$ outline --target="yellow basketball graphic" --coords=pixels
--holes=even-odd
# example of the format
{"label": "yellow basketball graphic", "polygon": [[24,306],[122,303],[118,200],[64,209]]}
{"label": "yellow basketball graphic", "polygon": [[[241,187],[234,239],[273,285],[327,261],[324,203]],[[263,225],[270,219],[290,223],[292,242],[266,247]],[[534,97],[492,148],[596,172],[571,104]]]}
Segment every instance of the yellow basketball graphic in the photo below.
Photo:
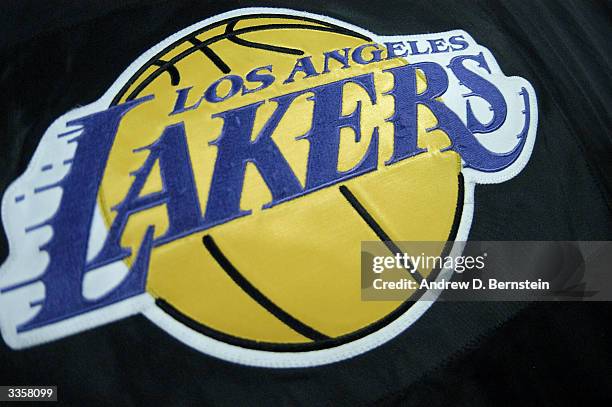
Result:
{"label": "yellow basketball graphic", "polygon": [[[122,202],[149,153],[144,147],[152,145],[168,125],[184,122],[188,152],[201,212],[206,211],[218,150],[215,143],[225,124],[219,113],[260,102],[254,121],[252,137],[256,137],[278,107],[273,98],[363,74],[373,74],[376,104],[363,88],[349,82],[342,89],[342,115],[361,109],[360,136],[348,127],[341,128],[337,170],[346,172],[360,163],[378,130],[378,169],[269,207],[273,197],[257,166],[247,161],[239,208],[249,214],[169,242],[152,249],[146,288],[162,308],[184,323],[216,339],[254,349],[314,349],[353,340],[387,323],[410,306],[414,292],[406,292],[405,301],[361,301],[360,248],[361,241],[444,241],[453,239],[453,226],[461,212],[461,159],[455,151],[442,151],[451,144],[445,132],[433,129],[437,120],[427,107],[418,105],[418,145],[428,152],[385,166],[393,154],[394,126],[386,120],[394,114],[393,96],[386,94],[394,87],[394,76],[384,70],[411,62],[401,58],[385,59],[385,47],[363,46],[360,55],[371,63],[344,66],[339,59],[324,58],[325,52],[356,48],[373,42],[368,37],[328,23],[300,17],[273,15],[252,15],[220,21],[194,32],[164,50],[142,67],[115,98],[115,104],[152,94],[155,99],[131,111],[120,124],[99,189],[98,202],[108,227],[117,216],[113,208]],[[307,93],[297,97],[282,116],[271,138],[301,184],[305,186],[310,141],[302,137],[312,126],[313,102]],[[120,244],[132,250],[131,264],[149,225],[155,225],[155,237],[163,236],[169,225],[166,205],[157,205],[129,216]],[[197,107],[172,116],[180,89],[188,89],[184,106],[196,106],[204,93],[214,84],[219,103],[202,103]],[[231,77],[244,78],[257,67],[261,74],[275,74],[276,82],[259,90],[260,82],[244,82],[240,90],[234,89]],[[140,194],[160,192],[164,186],[156,163]],[[318,74],[310,76],[301,71],[285,82],[299,58],[307,57]],[[426,79],[420,75],[416,86],[421,91],[427,87]]]}

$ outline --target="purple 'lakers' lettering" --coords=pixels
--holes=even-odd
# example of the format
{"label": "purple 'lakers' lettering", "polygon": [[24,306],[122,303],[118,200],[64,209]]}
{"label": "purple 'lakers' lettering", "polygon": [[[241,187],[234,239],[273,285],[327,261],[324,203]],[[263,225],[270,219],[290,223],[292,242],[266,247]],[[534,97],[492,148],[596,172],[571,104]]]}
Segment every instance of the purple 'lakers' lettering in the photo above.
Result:
{"label": "purple 'lakers' lettering", "polygon": [[[410,114],[404,116],[413,123],[401,123],[399,127],[403,126],[414,127],[414,130],[407,130],[408,137],[403,136],[402,132],[395,135],[395,150],[391,162],[395,162],[403,158],[413,155],[416,147],[415,135],[416,131],[416,119],[412,119],[416,111],[415,104],[422,104],[428,107],[437,119],[438,123],[436,127],[428,130],[440,129],[446,133],[451,141],[451,146],[445,149],[457,152],[465,162],[464,166],[485,172],[499,171],[511,165],[519,156],[525,143],[526,137],[520,137],[520,141],[514,149],[507,153],[501,154],[495,153],[485,148],[476,138],[473,133],[450,108],[440,101],[435,99],[444,94],[448,88],[448,77],[444,69],[438,64],[431,62],[424,62],[395,68],[386,70],[394,75],[396,83],[403,82],[416,84],[416,69],[421,70],[427,79],[427,89],[420,94],[416,94],[416,86],[412,86],[399,94],[395,88],[391,93],[395,96],[396,104],[396,113],[402,109],[409,109]],[[488,86],[481,86],[481,91],[484,98],[492,104],[492,110],[496,112],[505,111],[505,104],[501,107],[497,106],[497,99]],[[473,83],[474,77],[465,75],[464,80],[467,85],[476,87]],[[485,126],[479,128],[481,133]],[[526,102],[525,109],[529,108]]]}
{"label": "purple 'lakers' lettering", "polygon": [[368,74],[323,85],[309,90],[313,95],[310,99],[314,101],[314,110],[311,130],[302,137],[310,141],[306,180],[306,189],[309,191],[366,173],[377,169],[378,159],[378,127],[374,128],[369,147],[360,163],[350,170],[343,172],[338,171],[338,159],[340,143],[340,132],[342,128],[351,128],[355,134],[355,141],[359,142],[361,138],[361,131],[360,122],[362,101],[357,101],[355,110],[348,115],[342,115],[343,90],[346,83],[352,83],[359,86],[366,91],[372,104],[376,104],[373,74]]}
{"label": "purple 'lakers' lettering", "polygon": [[[187,147],[184,126],[182,122],[167,127],[157,141],[136,151],[150,151],[142,167],[133,173],[134,181],[122,202],[112,208],[117,214],[111,226],[102,249],[88,267],[92,269],[114,261],[120,260],[131,255],[130,250],[120,247],[120,240],[129,217],[134,214],[153,207],[165,204],[169,223],[168,230],[159,240],[175,237],[186,231],[199,227],[201,213]],[[156,162],[158,162],[163,188],[159,191],[141,197],[141,192]]]}
{"label": "purple 'lakers' lettering", "polygon": [[[221,133],[211,144],[218,150],[205,212],[201,212],[183,122],[167,126],[157,141],[135,151],[149,151],[144,163],[133,175],[134,180],[124,199],[112,209],[117,213],[109,230],[102,249],[90,263],[86,262],[87,238],[105,165],[121,119],[130,110],[153,98],[147,96],[74,121],[70,125],[83,125],[71,172],[62,182],[63,196],[58,213],[49,223],[54,229],[55,237],[44,249],[55,253],[43,278],[48,298],[61,298],[57,305],[45,307],[34,319],[22,326],[19,330],[29,330],[80,312],[86,312],[143,292],[151,248],[251,213],[240,207],[247,162],[256,166],[272,196],[267,208],[374,170],[378,167],[378,127],[374,128],[366,153],[355,167],[346,171],[337,170],[341,128],[354,130],[356,143],[361,141],[360,121],[362,101],[358,101],[355,110],[346,116],[342,114],[343,90],[348,82],[365,90],[371,104],[377,103],[373,73],[369,73],[272,98],[267,103],[276,103],[276,109],[253,140],[252,135],[257,110],[267,101],[262,101],[212,115],[224,122]],[[483,55],[454,57],[448,67],[470,91],[464,98],[480,97],[490,105],[493,116],[489,123],[481,123],[475,116],[470,103],[466,102],[467,126],[451,109],[438,99],[449,88],[446,70],[434,62],[425,62],[392,68],[385,71],[394,76],[394,86],[387,94],[394,98],[394,114],[385,120],[394,125],[394,148],[392,156],[384,165],[390,165],[425,152],[417,143],[417,108],[420,103],[430,109],[437,119],[436,128],[448,134],[451,144],[446,150],[457,151],[467,167],[486,172],[499,171],[511,165],[521,154],[529,125],[529,102],[525,89],[521,93],[525,106],[525,127],[512,151],[502,154],[491,152],[479,143],[474,134],[491,132],[499,128],[506,120],[507,108],[503,95],[494,85],[463,65],[466,59],[476,61],[483,70],[490,71]],[[121,237],[130,216],[150,208],[165,204],[169,226],[165,234],[154,239],[154,226],[148,227],[128,276],[118,287],[97,301],[86,301],[80,293],[84,272],[124,259],[132,254],[129,249],[121,247]],[[311,129],[296,139],[307,139],[310,143],[305,185],[301,183],[271,136],[296,98],[305,93],[314,104]],[[164,189],[141,197],[141,192],[157,162]],[[178,91],[173,115],[196,108],[202,100],[189,107],[185,107],[189,87]],[[273,78],[251,72],[250,82],[260,81],[259,88],[269,86]],[[428,86],[422,93],[417,92],[417,70],[424,72]],[[235,82],[232,92],[237,93],[242,86],[237,77],[226,76]],[[272,69],[266,66],[253,71]]]}
{"label": "purple 'lakers' lettering", "polygon": [[[354,168],[345,172],[338,171],[338,158],[340,138],[340,130],[345,127],[353,128],[357,142],[361,139],[361,132],[359,123],[361,114],[361,101],[358,102],[355,111],[348,115],[342,115],[343,86],[347,83],[353,83],[365,89],[372,102],[376,102],[372,73],[331,83],[270,99],[277,104],[276,109],[255,139],[250,141],[256,112],[263,102],[253,104],[213,115],[224,120],[224,125],[220,136],[212,144],[217,145],[218,151],[204,221],[205,225],[212,225],[250,214],[250,211],[240,210],[240,204],[247,162],[252,162],[258,169],[272,194],[273,200],[263,207],[270,207],[282,202],[313,191],[317,189],[376,169],[378,152],[377,129],[375,129],[369,148],[362,161]],[[279,122],[293,101],[299,96],[306,93],[312,93],[311,100],[315,103],[311,130],[302,137],[311,141],[307,167],[306,186],[302,186],[271,137]]]}
{"label": "purple 'lakers' lettering", "polygon": [[466,60],[476,61],[489,75],[491,71],[482,53],[476,55],[472,55],[458,56],[451,59],[449,67],[462,84],[472,91],[463,95],[465,98],[474,97],[478,97],[482,98],[488,102],[493,113],[493,117],[489,123],[483,124],[475,117],[469,98],[466,102],[467,118],[467,128],[473,133],[489,133],[496,130],[502,126],[506,119],[507,113],[507,105],[501,92],[490,82],[466,68],[462,63]]}
{"label": "purple 'lakers' lettering", "polygon": [[143,292],[145,284],[153,235],[153,226],[149,227],[143,239],[140,250],[127,277],[112,292],[96,301],[87,301],[82,295],[81,285],[86,268],[87,239],[96,204],[97,194],[111,147],[122,117],[133,108],[153,98],[151,95],[70,122],[68,125],[84,127],[79,139],[70,173],[60,182],[63,189],[63,195],[58,212],[48,223],[54,229],[54,238],[47,244],[41,248],[53,253],[46,271],[42,278],[45,285],[46,301],[53,301],[53,304],[45,304],[35,318],[18,327],[18,331],[25,331],[108,305]]}
{"label": "purple 'lakers' lettering", "polygon": [[251,141],[256,110],[265,102],[260,102],[214,115],[225,120],[221,134],[212,144],[217,146],[218,150],[216,162],[210,189],[205,219],[206,224],[217,224],[241,216],[248,215],[251,211],[241,211],[240,202],[247,162],[255,164],[272,194],[273,199],[272,203],[277,202],[299,194],[302,190],[300,183],[271,137],[279,122],[292,102],[298,94],[279,99],[276,110],[268,120],[254,141]]}

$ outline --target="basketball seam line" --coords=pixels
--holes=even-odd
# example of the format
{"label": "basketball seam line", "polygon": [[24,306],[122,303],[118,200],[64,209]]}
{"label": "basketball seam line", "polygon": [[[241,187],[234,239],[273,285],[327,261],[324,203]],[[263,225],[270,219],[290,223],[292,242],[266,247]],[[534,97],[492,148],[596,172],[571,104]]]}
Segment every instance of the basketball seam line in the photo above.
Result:
{"label": "basketball seam line", "polygon": [[289,327],[300,334],[314,341],[330,339],[329,337],[302,322],[288,313],[277,305],[246,279],[236,268],[223,253],[216,243],[211,235],[204,235],[202,239],[203,244],[212,256],[233,281],[248,295],[260,305],[282,322]]}
{"label": "basketball seam line", "polygon": [[[168,315],[193,330],[214,339],[237,346],[249,349],[276,352],[303,352],[327,349],[342,345],[366,336],[380,329],[394,321],[420,300],[427,290],[417,289],[412,295],[397,308],[384,317],[362,328],[347,334],[325,340],[299,344],[287,343],[277,343],[258,341],[236,337],[226,333],[219,331],[191,318],[172,306],[162,298],[156,298],[156,305]],[[455,213],[453,224],[447,242],[443,251],[442,257],[446,257],[451,252],[451,246],[447,244],[455,240],[462,215],[464,198],[464,176],[459,172],[458,177],[458,190],[457,205],[458,209]],[[435,280],[441,269],[435,269],[427,276],[428,280]]]}
{"label": "basketball seam line", "polygon": [[228,39],[236,44],[243,46],[281,53],[295,55],[303,55],[305,54],[303,50],[298,49],[272,45],[263,43],[259,43],[250,41],[240,38],[236,35],[234,35],[234,29],[236,25],[239,20],[235,20],[227,24],[225,32],[227,34],[229,34]]}
{"label": "basketball seam line", "polygon": [[[373,231],[377,236],[393,254],[403,254],[403,252],[391,239],[384,230],[350,190],[345,185],[341,185],[339,189],[341,193],[353,208]],[[423,278],[419,271],[415,269],[409,258],[408,261],[410,269],[416,271],[410,274],[420,284]]]}
{"label": "basketball seam line", "polygon": [[[180,82],[180,74],[177,68],[173,65],[169,67],[168,66],[167,71],[171,80],[171,85],[175,86],[179,84]],[[154,60],[153,65],[160,66],[161,66],[166,63],[166,61],[161,59],[159,59],[155,61]]]}
{"label": "basketball seam line", "polygon": [[[227,74],[231,72],[231,68],[223,61],[223,59],[210,48],[206,46],[201,46],[200,49],[205,56],[209,58],[222,73]],[[188,40],[191,44],[195,46],[200,46],[201,42],[197,37],[193,37]]]}
{"label": "basketball seam line", "polygon": [[319,27],[300,24],[270,24],[261,26],[249,27],[236,30],[229,34],[227,33],[217,35],[203,41],[199,44],[189,48],[183,51],[162,65],[143,80],[130,94],[126,99],[126,101],[133,99],[156,78],[164,72],[171,66],[200,49],[224,39],[241,34],[246,33],[278,29],[301,29],[317,31],[330,32],[345,35],[355,35],[349,31],[344,31],[329,27]]}

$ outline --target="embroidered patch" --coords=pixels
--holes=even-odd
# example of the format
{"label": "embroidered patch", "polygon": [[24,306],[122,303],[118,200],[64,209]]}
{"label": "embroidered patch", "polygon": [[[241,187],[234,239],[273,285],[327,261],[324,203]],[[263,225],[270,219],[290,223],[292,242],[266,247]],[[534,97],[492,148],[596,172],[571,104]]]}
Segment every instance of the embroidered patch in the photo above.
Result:
{"label": "embroidered patch", "polygon": [[[0,270],[0,328],[7,345],[19,350],[139,313],[191,347],[228,361],[256,366],[279,367],[315,366],[359,355],[395,337],[418,319],[436,298],[435,292],[408,292],[404,301],[362,301],[360,295],[360,241],[456,241],[450,252],[458,254],[472,223],[474,184],[499,183],[515,176],[527,163],[534,143],[537,124],[536,96],[531,85],[522,78],[504,76],[490,51],[461,30],[421,35],[381,36],[331,18],[283,9],[243,9],[208,19],[174,34],[139,57],[98,101],[64,114],[47,129],[25,173],[9,187],[2,198],[2,221],[10,243],[10,255]],[[451,269],[414,276],[433,280],[450,276]]]}

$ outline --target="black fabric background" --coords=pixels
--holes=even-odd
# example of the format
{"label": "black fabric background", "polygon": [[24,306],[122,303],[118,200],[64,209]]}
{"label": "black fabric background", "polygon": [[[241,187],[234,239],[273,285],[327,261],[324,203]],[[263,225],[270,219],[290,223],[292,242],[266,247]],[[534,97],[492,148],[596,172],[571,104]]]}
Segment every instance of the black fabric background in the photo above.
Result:
{"label": "black fabric background", "polygon": [[[612,240],[611,26],[609,3],[593,1],[390,1],[334,0],[322,2],[270,1],[57,1],[31,1],[3,1],[0,7],[0,192],[24,170],[45,129],[57,117],[72,108],[95,101],[137,56],[170,34],[207,17],[239,7],[272,6],[293,8],[332,16],[382,34],[403,34],[463,29],[492,51],[505,74],[522,76],[533,84],[538,97],[540,123],[535,148],[527,168],[514,179],[499,185],[476,187],[476,210],[470,238],[476,240]],[[140,316],[18,353],[0,343],[0,384],[58,384],[62,403],[75,405],[199,405],[270,404],[293,405],[347,404],[432,405],[561,405],[582,403],[595,396],[598,404],[612,401],[610,386],[612,382],[612,306],[603,303],[499,304],[439,304],[405,333],[389,343],[356,359],[312,369],[273,370],[241,367],[216,360],[184,346]],[[9,249],[3,233],[0,239],[0,259],[4,259]]]}

